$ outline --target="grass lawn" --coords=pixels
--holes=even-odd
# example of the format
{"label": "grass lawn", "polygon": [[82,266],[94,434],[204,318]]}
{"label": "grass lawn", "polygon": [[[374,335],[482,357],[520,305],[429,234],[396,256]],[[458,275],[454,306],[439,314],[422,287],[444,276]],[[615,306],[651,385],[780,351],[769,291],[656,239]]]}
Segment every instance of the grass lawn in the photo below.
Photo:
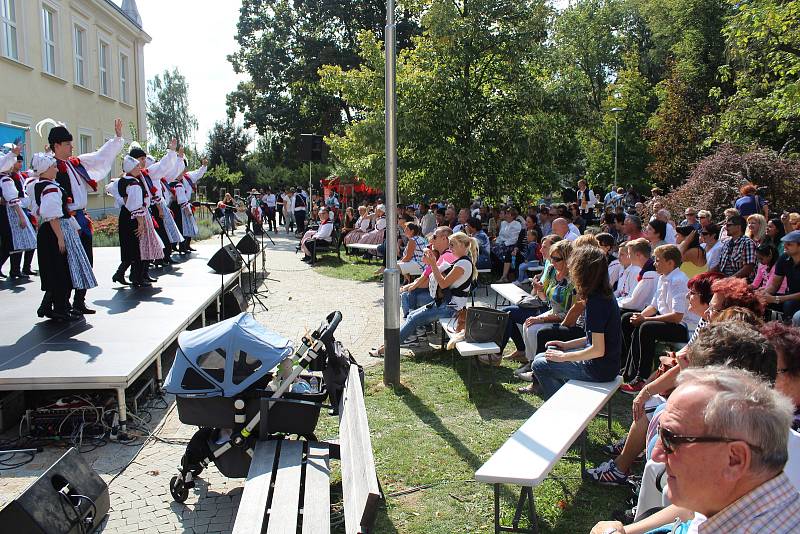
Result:
{"label": "grass lawn", "polygon": [[374,274],[383,264],[379,261],[374,260],[370,261],[354,255],[348,256],[342,250],[341,259],[336,256],[334,252],[328,252],[318,253],[317,260],[314,269],[322,275],[334,278],[361,282],[376,281],[380,279],[379,275]]}
{"label": "grass lawn", "polygon": [[[412,533],[439,534],[493,532],[493,494],[491,485],[474,482],[474,473],[534,411],[543,402],[537,397],[519,395],[515,388],[522,384],[512,376],[512,363],[498,369],[498,386],[474,385],[472,400],[468,397],[465,385],[466,362],[459,361],[454,369],[450,353],[437,352],[415,357],[402,357],[402,388],[392,389],[383,386],[381,365],[367,370],[366,403],[378,476],[384,491],[388,496],[386,506],[379,510],[376,533]],[[621,508],[630,491],[622,488],[600,486],[580,480],[580,462],[561,460],[553,472],[559,479],[550,478],[534,490],[541,532],[568,533],[587,533],[597,520],[610,519],[612,510]],[[589,425],[589,467],[607,459],[599,449],[607,440],[606,421],[598,418]],[[507,487],[501,494],[503,524],[510,524],[519,488]],[[328,438],[335,436],[338,430],[336,418],[322,417],[317,436]],[[612,400],[615,414],[630,418],[630,398],[619,394]],[[614,435],[619,436],[631,421],[614,419]],[[425,489],[400,494],[405,490],[428,485]]]}

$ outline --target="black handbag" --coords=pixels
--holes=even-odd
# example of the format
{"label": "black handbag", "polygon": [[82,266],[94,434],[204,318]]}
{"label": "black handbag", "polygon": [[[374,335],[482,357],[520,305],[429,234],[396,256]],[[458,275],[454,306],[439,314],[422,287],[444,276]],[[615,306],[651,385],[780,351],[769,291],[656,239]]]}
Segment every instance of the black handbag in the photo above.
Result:
{"label": "black handbag", "polygon": [[466,313],[465,336],[465,342],[482,343],[493,342],[499,344],[505,332],[509,318],[509,313],[496,310],[492,308],[484,307],[468,307]]}

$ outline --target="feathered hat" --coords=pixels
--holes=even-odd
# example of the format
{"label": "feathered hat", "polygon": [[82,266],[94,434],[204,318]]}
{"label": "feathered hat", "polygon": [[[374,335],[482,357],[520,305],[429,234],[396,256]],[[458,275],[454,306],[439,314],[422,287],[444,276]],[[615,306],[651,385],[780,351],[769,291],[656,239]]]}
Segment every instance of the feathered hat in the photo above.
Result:
{"label": "feathered hat", "polygon": [[72,136],[63,123],[50,118],[45,118],[36,124],[35,129],[38,135],[43,138],[43,128],[47,126],[52,126],[47,137],[48,143],[51,147],[55,144],[74,140]]}

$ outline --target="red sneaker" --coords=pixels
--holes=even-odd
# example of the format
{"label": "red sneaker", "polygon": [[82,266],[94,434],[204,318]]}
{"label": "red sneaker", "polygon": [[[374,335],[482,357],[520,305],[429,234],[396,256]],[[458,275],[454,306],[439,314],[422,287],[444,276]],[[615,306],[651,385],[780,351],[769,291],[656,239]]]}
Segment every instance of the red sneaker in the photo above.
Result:
{"label": "red sneaker", "polygon": [[644,380],[638,380],[623,384],[619,387],[621,392],[631,395],[636,395],[645,387],[646,383]]}

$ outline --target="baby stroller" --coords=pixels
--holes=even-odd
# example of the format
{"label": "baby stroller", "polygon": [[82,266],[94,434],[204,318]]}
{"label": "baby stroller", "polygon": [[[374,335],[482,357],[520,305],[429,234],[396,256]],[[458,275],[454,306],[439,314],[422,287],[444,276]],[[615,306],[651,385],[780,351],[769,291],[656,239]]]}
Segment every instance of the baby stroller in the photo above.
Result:
{"label": "baby stroller", "polygon": [[[165,391],[175,394],[179,418],[182,423],[200,427],[191,439],[181,460],[179,474],[170,480],[170,491],[175,501],[184,502],[197,477],[212,461],[224,476],[231,478],[246,478],[256,440],[275,434],[294,434],[312,440],[321,409],[327,396],[334,402],[336,393],[327,391],[325,378],[342,367],[340,344],[332,337],[341,320],[339,311],[330,314],[314,332],[304,336],[298,349],[294,351],[289,340],[263,327],[248,312],[208,327],[180,333],[175,361],[165,381]],[[322,379],[304,374],[308,371],[325,371]]]}

